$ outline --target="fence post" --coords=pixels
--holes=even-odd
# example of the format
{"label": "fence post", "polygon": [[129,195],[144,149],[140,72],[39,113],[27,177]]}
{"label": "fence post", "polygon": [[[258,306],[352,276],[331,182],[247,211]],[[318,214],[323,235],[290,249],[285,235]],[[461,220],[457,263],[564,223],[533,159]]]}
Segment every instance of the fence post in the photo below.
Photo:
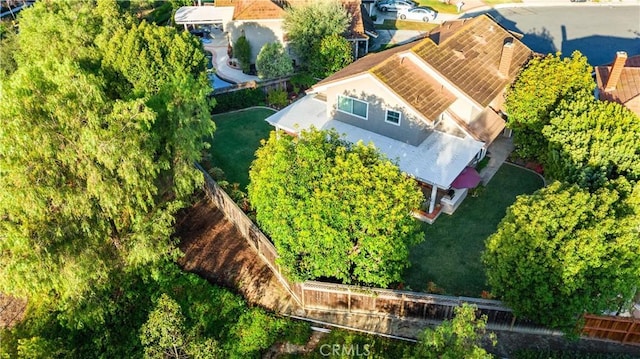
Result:
{"label": "fence post", "polygon": [[305,282],[301,282],[303,283],[300,283],[301,293],[301,297],[302,305],[303,309],[306,309],[305,294]]}
{"label": "fence post", "polygon": [[351,313],[351,289],[349,288],[347,288],[348,292],[348,312]]}
{"label": "fence post", "polygon": [[405,293],[401,294],[401,304],[400,313],[400,317],[404,317],[405,305]]}
{"label": "fence post", "polygon": [[512,316],[511,326],[510,324],[510,329],[512,330],[515,324],[516,320],[516,316],[512,314],[513,318]]}
{"label": "fence post", "polygon": [[376,312],[377,312],[376,308],[377,302],[377,296],[374,296],[373,299],[372,308],[370,308],[371,311]]}
{"label": "fence post", "polygon": [[634,330],[637,323],[634,321],[630,323],[631,324],[627,327],[627,331],[622,341],[623,344],[626,344],[628,339],[630,335],[633,331]]}

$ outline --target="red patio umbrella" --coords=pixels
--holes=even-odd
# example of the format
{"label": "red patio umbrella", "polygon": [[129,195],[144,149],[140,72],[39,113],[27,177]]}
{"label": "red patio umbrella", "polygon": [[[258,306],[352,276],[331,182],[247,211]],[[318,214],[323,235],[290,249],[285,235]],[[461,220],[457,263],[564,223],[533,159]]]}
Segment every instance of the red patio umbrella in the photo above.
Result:
{"label": "red patio umbrella", "polygon": [[466,167],[457,177],[452,183],[451,187],[458,189],[469,188],[474,188],[481,182],[481,178],[478,172],[474,168],[470,167]]}

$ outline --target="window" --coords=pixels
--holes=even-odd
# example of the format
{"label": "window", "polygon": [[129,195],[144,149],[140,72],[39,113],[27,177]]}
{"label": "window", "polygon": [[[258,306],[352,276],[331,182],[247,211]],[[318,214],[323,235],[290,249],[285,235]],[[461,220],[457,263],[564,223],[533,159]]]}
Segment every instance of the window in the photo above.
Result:
{"label": "window", "polygon": [[338,110],[342,112],[348,113],[362,118],[367,120],[368,107],[368,103],[363,101],[344,96],[338,95]]}
{"label": "window", "polygon": [[399,126],[400,124],[401,117],[401,113],[399,112],[387,109],[386,111],[386,115],[385,122],[391,123]]}

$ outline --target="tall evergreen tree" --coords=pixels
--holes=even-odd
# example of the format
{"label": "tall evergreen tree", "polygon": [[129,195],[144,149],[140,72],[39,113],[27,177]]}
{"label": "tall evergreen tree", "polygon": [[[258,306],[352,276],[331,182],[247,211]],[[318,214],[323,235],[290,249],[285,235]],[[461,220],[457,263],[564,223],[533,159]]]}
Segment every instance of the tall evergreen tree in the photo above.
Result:
{"label": "tall evergreen tree", "polygon": [[55,298],[62,307],[68,307],[106,286],[116,285],[110,281],[112,273],[124,270],[135,270],[138,266],[170,256],[175,249],[170,237],[174,215],[202,180],[192,165],[205,147],[203,137],[211,135],[213,128],[209,118],[207,97],[209,86],[204,73],[204,58],[196,41],[171,29],[136,23],[134,19],[119,14],[114,1],[93,2],[39,2],[23,12],[17,52],[18,68],[0,86],[0,117],[4,120],[0,136],[0,213],[0,291],[28,297],[33,301]]}
{"label": "tall evergreen tree", "polygon": [[571,101],[563,100],[552,113],[550,123],[543,128],[542,132],[549,144],[548,152],[544,162],[547,175],[555,179],[572,183],[594,190],[604,185],[610,179],[615,179],[621,176],[631,180],[640,180],[640,118],[628,109],[617,103],[599,101],[593,98],[588,92]]}
{"label": "tall evergreen tree", "polygon": [[507,92],[505,104],[508,115],[508,126],[514,130],[514,142],[516,146],[516,152],[520,157],[544,160],[547,153],[548,142],[542,134],[542,130],[549,122],[551,118],[551,113],[563,99],[572,99],[576,93],[593,92],[595,84],[591,77],[591,69],[585,57],[576,51],[571,57],[562,59],[559,53],[554,55],[549,55],[532,59],[521,72],[512,86]]}

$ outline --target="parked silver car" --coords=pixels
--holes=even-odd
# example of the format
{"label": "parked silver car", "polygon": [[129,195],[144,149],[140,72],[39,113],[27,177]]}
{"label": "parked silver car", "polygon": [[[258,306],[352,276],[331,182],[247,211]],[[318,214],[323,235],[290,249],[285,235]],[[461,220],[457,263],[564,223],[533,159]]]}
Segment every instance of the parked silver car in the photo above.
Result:
{"label": "parked silver car", "polygon": [[407,10],[412,8],[416,6],[415,2],[408,0],[384,0],[379,2],[376,6],[381,12],[394,11]]}
{"label": "parked silver car", "polygon": [[414,8],[399,10],[398,13],[398,17],[403,20],[407,20],[422,21],[427,22],[432,21],[437,17],[437,12],[427,7],[414,7]]}

